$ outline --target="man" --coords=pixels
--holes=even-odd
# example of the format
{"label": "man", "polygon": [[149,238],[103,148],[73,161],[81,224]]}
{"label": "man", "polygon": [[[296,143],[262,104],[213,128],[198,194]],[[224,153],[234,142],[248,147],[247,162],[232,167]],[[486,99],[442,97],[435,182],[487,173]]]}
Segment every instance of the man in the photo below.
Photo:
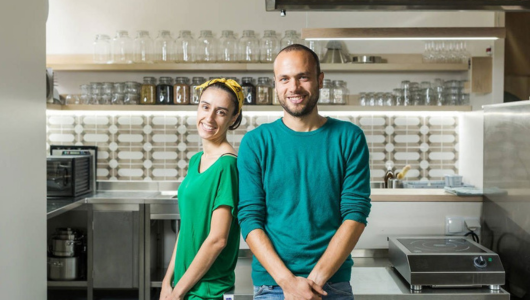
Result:
{"label": "man", "polygon": [[274,77],[277,95],[284,110],[284,117],[270,124],[262,125],[245,135],[239,150],[238,164],[240,187],[239,220],[244,237],[254,255],[252,266],[255,299],[321,299],[353,299],[350,281],[353,262],[350,255],[365,227],[370,208],[369,155],[363,131],[352,123],[324,117],[318,114],[317,102],[324,78],[316,53],[301,45],[291,45],[281,50],[274,63]]}

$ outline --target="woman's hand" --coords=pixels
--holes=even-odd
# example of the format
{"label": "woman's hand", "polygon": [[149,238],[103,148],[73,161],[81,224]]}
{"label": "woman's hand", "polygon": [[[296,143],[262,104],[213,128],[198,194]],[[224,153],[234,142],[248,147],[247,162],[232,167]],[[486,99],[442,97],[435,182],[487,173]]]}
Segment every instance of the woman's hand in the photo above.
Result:
{"label": "woman's hand", "polygon": [[168,283],[164,283],[163,282],[159,300],[168,300],[173,298],[171,298],[172,292],[173,292],[170,284]]}
{"label": "woman's hand", "polygon": [[168,300],[183,300],[185,294],[181,292],[176,288],[174,288],[170,296],[169,295]]}

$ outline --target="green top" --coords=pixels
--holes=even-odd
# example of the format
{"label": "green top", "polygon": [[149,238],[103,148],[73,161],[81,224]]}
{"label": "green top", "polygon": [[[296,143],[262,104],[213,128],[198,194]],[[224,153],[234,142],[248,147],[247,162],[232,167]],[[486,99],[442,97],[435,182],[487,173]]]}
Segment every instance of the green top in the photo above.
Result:
{"label": "green top", "polygon": [[199,172],[201,159],[203,152],[199,152],[191,158],[187,175],[180,186],[178,192],[178,203],[181,216],[181,225],[177,247],[174,274],[174,286],[179,280],[189,267],[209,233],[213,211],[220,206],[230,206],[233,217],[226,247],[222,251],[208,271],[186,295],[187,299],[222,299],[224,293],[234,287],[235,275],[234,271],[237,261],[240,237],[240,228],[237,221],[238,183],[237,160],[234,156],[228,155],[221,156],[218,160],[202,173]]}
{"label": "green top", "polygon": [[[316,130],[308,132],[296,132],[285,126],[281,119],[269,124],[263,124],[245,135],[240,146],[238,156],[238,166],[240,178],[239,220],[244,239],[252,230],[261,229],[268,235],[274,248],[289,270],[298,276],[307,277],[327,248],[332,238],[344,220],[352,220],[366,224],[371,207],[370,198],[370,182],[369,153],[365,137],[361,129],[352,123],[329,118],[327,122]],[[252,265],[252,277],[254,285],[278,285],[258,260],[254,258]],[[353,260],[348,256],[338,270],[328,281],[332,282],[350,281]]]}

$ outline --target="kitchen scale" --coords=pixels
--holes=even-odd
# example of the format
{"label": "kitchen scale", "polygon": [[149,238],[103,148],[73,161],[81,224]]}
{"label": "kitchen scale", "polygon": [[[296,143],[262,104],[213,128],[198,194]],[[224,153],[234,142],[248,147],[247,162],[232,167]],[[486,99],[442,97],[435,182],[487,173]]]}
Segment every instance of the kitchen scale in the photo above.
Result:
{"label": "kitchen scale", "polygon": [[393,266],[410,285],[410,289],[414,291],[421,291],[422,286],[441,287],[479,287],[488,286],[493,290],[499,290],[501,285],[505,284],[505,272],[498,255],[485,247],[464,237],[442,237],[398,237],[388,238],[389,244],[389,258]]}

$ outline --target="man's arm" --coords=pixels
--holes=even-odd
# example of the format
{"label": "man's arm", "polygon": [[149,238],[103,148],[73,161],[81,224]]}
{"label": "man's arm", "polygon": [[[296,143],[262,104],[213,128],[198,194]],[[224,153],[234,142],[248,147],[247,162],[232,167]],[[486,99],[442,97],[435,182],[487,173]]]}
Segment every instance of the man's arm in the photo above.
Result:
{"label": "man's arm", "polygon": [[347,148],[345,153],[349,154],[346,161],[345,172],[341,194],[341,201],[340,205],[341,215],[343,222],[334,235],[329,244],[328,247],[317,263],[308,277],[310,279],[322,286],[336,273],[355,247],[366,225],[366,220],[370,211],[370,184],[369,153],[364,134],[360,130],[355,138],[353,143],[346,143],[352,148]]}

